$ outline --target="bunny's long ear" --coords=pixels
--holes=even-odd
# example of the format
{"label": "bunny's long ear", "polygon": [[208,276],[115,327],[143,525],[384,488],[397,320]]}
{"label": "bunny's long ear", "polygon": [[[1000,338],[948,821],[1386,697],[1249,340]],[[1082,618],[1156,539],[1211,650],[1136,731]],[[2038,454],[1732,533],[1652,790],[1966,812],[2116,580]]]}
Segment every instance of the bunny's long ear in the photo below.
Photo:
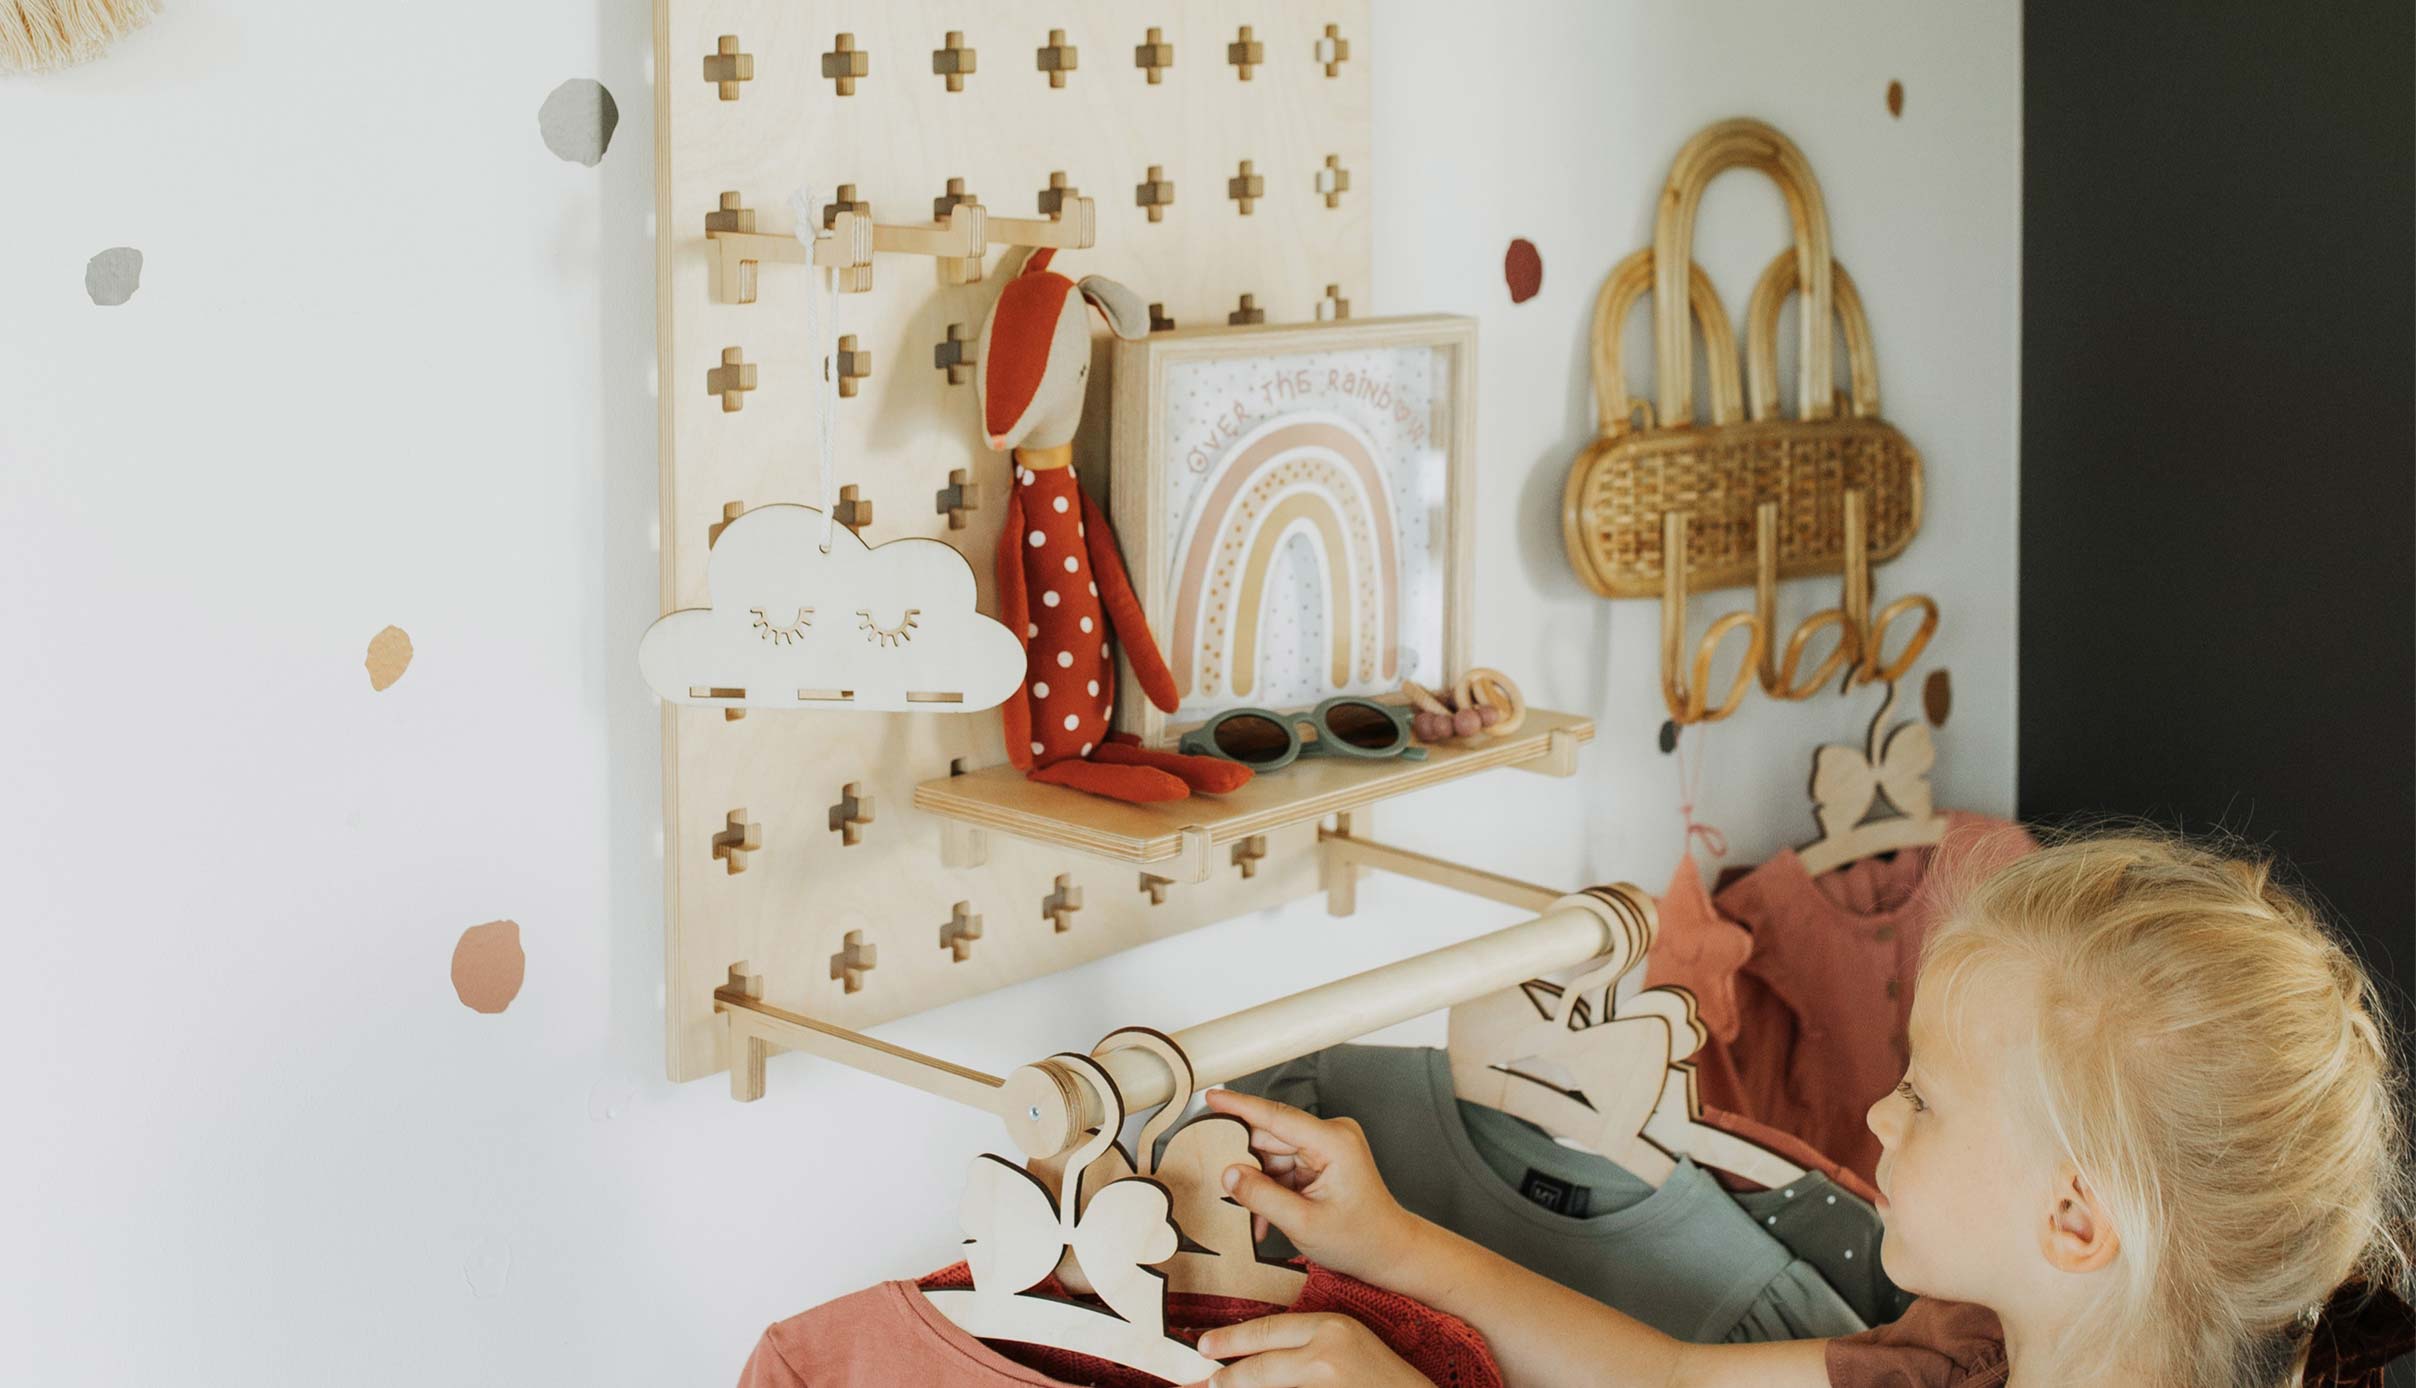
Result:
{"label": "bunny's long ear", "polygon": [[1098,276],[1089,276],[1080,280],[1077,286],[1082,295],[1100,310],[1113,335],[1124,340],[1137,340],[1149,335],[1150,317],[1146,303],[1133,291],[1117,282]]}

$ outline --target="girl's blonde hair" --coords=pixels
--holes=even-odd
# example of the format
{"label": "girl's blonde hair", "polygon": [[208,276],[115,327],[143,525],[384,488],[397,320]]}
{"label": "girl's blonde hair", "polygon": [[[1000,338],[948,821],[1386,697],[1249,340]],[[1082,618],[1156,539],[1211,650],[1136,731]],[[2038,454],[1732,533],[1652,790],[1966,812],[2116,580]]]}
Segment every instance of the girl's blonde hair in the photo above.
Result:
{"label": "girl's blonde hair", "polygon": [[2408,1171],[2397,1059],[2374,982],[2303,897],[2274,880],[2270,863],[2211,851],[2165,835],[2131,832],[2058,841],[1976,883],[1927,943],[1920,987],[1945,1004],[1982,969],[2011,964],[2038,987],[2037,1031],[2028,1073],[2050,1143],[2112,1213],[2120,1290],[2068,1330],[2058,1360],[2102,1373],[2120,1360],[2158,1385],[2272,1385],[2292,1381],[2310,1310],[2352,1277],[2395,1288],[2408,1282]]}

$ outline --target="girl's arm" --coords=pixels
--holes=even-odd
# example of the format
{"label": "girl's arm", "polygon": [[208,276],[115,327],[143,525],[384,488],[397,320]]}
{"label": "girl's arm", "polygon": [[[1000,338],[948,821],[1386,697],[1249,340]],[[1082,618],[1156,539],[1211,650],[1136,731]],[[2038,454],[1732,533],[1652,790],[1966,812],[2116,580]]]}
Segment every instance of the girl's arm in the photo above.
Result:
{"label": "girl's arm", "polygon": [[[1207,1095],[1210,1108],[1249,1122],[1264,1172],[1240,1166],[1227,1169],[1228,1189],[1236,1201],[1285,1232],[1300,1253],[1368,1283],[1401,1293],[1466,1321],[1484,1336],[1509,1384],[1517,1388],[1827,1388],[1824,1340],[1710,1347],[1686,1344],[1409,1213],[1386,1191],[1358,1125],[1346,1119],[1322,1120],[1272,1101],[1221,1089]],[[1215,1332],[1200,1347],[1213,1358],[1252,1353],[1263,1336],[1255,1322]]]}

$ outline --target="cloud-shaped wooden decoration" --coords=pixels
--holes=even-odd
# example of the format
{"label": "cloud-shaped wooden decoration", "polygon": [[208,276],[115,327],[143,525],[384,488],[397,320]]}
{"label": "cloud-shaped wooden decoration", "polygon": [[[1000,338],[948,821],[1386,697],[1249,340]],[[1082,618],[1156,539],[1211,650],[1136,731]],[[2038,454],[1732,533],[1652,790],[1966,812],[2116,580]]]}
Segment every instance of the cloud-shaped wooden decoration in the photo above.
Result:
{"label": "cloud-shaped wooden decoration", "polygon": [[[962,554],[943,541],[911,537],[869,547],[848,527],[826,526],[821,510],[792,503],[750,509],[723,529],[707,561],[711,606],[670,612],[652,625],[641,642],[638,662],[651,688],[668,702],[717,707],[849,709],[894,712],[971,712],[996,706],[1017,691],[1026,668],[1024,647],[1002,624],[977,612],[976,576]],[[832,548],[821,551],[827,527]]]}

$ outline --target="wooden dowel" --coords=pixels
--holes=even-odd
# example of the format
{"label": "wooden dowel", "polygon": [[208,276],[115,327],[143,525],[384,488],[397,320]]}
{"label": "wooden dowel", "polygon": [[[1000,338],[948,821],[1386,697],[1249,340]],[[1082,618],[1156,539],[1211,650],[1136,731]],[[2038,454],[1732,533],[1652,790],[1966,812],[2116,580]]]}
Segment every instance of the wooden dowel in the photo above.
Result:
{"label": "wooden dowel", "polygon": [[986,1112],[1000,1110],[1002,1079],[776,1007],[729,987],[715,992],[715,1009],[727,1016],[735,1049],[751,1039],[785,1050],[804,1051]]}
{"label": "wooden dowel", "polygon": [[1367,867],[1428,882],[1536,912],[1548,910],[1564,892],[1337,832],[1319,828],[1321,851],[1336,862]]}
{"label": "wooden dowel", "polygon": [[[1198,1086],[1210,1086],[1597,957],[1612,948],[1622,927],[1606,904],[1581,894],[1564,898],[1533,920],[1328,983],[1176,1032],[1172,1037],[1190,1060]],[[1023,1067],[1007,1078],[1003,1113],[1011,1138],[1028,1156],[1052,1156],[1101,1120],[1096,1101],[1081,1085],[1059,1082],[1046,1062]],[[1165,1103],[1173,1080],[1164,1063],[1144,1050],[1119,1050],[1097,1059],[1116,1085],[1128,1113]]]}

